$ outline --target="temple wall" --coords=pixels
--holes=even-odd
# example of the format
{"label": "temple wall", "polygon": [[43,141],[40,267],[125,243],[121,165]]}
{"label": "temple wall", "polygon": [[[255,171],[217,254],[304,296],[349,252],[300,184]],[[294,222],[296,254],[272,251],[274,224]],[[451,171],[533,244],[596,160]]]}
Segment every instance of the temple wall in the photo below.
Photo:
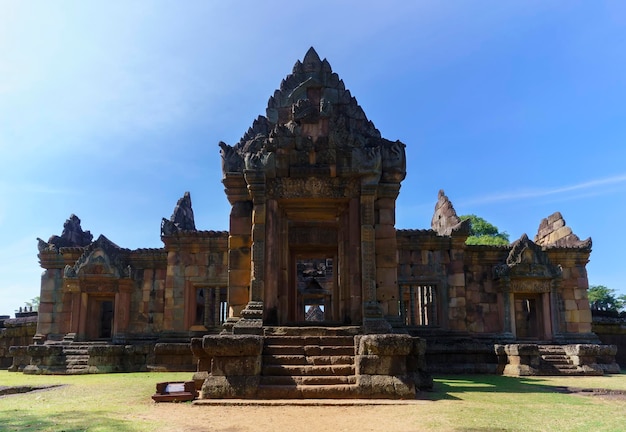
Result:
{"label": "temple wall", "polygon": [[468,246],[465,252],[466,306],[466,313],[467,331],[474,333],[500,333],[504,331],[503,325],[504,319],[503,295],[497,281],[493,280],[493,267],[505,260],[509,251],[508,247]]}
{"label": "temple wall", "polygon": [[73,296],[63,284],[63,275],[66,264],[72,266],[83,253],[83,248],[63,248],[58,252],[52,250],[40,253],[40,263],[45,270],[41,277],[41,285],[39,311],[39,315],[37,327],[37,333],[52,339],[59,339],[71,331],[70,327],[72,319],[72,308]]}
{"label": "temple wall", "polygon": [[586,267],[589,257],[590,250],[553,248],[545,250],[552,263],[562,267],[562,277],[558,284],[559,318],[560,332],[565,333],[590,333],[592,329],[592,317],[587,294],[588,282]]}
{"label": "temple wall", "polygon": [[205,288],[226,287],[228,283],[228,232],[180,232],[164,239],[167,256],[167,268],[165,278],[162,329],[166,331],[177,332],[186,332],[193,330],[196,304],[196,294],[198,289]]}

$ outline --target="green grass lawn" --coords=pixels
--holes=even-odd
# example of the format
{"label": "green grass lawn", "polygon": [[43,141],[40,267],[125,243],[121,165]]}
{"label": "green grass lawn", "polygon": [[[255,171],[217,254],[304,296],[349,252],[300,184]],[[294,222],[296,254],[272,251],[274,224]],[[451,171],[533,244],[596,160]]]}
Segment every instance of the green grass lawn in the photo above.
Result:
{"label": "green grass lawn", "polygon": [[[37,385],[63,385],[50,390],[0,397],[0,431],[148,431],[201,430],[237,431],[284,430],[290,417],[295,424],[289,432],[297,430],[430,431],[626,431],[626,397],[607,398],[563,393],[563,387],[602,388],[626,391],[626,374],[600,377],[546,377],[516,378],[480,375],[436,376],[434,391],[421,393],[418,401],[409,405],[353,407],[254,407],[194,406],[189,403],[171,404],[155,404],[150,398],[157,382],[189,380],[191,373],[143,373],[69,376],[36,376],[0,371],[0,386]],[[317,429],[298,421],[298,416],[305,415],[320,419]],[[198,419],[195,430],[180,425]],[[237,415],[247,420],[237,424]]]}

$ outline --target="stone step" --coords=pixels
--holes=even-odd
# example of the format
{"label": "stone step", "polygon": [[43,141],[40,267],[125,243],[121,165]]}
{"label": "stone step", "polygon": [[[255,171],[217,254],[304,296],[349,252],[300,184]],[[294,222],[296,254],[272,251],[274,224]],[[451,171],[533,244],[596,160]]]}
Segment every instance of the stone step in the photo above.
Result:
{"label": "stone step", "polygon": [[549,363],[556,364],[571,364],[570,359],[566,356],[549,355],[545,355],[541,358],[545,361]]}
{"label": "stone step", "polygon": [[342,326],[338,327],[328,326],[302,326],[296,327],[293,326],[289,327],[264,327],[264,335],[266,336],[352,336],[352,337],[361,333],[361,328],[358,326]]}
{"label": "stone step", "polygon": [[89,361],[89,356],[72,356],[70,357],[66,357],[66,361],[65,362],[67,366],[84,365],[88,365]]}
{"label": "stone step", "polygon": [[324,346],[308,345],[304,346],[286,345],[265,345],[263,348],[263,355],[282,355],[315,357],[318,356],[354,356],[354,346]]}
{"label": "stone step", "polygon": [[89,353],[88,349],[80,348],[64,348],[63,352],[66,356],[69,355],[89,355]]}
{"label": "stone step", "polygon": [[339,384],[335,385],[260,385],[256,397],[263,399],[335,399],[358,398],[359,394],[358,386],[353,384]]}
{"label": "stone step", "polygon": [[268,365],[276,365],[280,364],[287,365],[323,365],[354,364],[354,356],[316,356],[294,355],[263,355],[263,364]]}
{"label": "stone step", "polygon": [[542,354],[560,354],[565,355],[565,352],[562,346],[557,346],[551,345],[553,346],[539,346],[539,353]]}
{"label": "stone step", "polygon": [[345,346],[354,347],[354,336],[266,336],[264,341],[265,345],[298,346],[309,346],[313,345],[318,346]]}
{"label": "stone step", "polygon": [[320,366],[288,365],[266,365],[262,367],[262,375],[267,376],[318,376],[322,375],[329,376],[346,376],[355,374],[355,369],[354,365],[324,365]]}
{"label": "stone step", "polygon": [[356,384],[356,375],[344,376],[296,376],[286,375],[284,376],[260,376],[260,385],[328,385],[351,384]]}

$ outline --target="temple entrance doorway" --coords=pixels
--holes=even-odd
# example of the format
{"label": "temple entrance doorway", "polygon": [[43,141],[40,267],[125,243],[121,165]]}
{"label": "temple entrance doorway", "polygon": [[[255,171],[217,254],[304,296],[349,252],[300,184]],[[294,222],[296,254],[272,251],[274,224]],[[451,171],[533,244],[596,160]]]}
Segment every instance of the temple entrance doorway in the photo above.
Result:
{"label": "temple entrance doorway", "polygon": [[544,303],[542,294],[520,293],[516,293],[514,299],[515,328],[517,339],[536,340],[545,340],[549,339],[547,330],[544,326],[550,321],[544,318]]}
{"label": "temple entrance doorway", "polygon": [[113,335],[114,311],[114,297],[90,297],[89,300],[87,327],[87,336],[89,340],[100,339],[111,339]]}
{"label": "temple entrance doorway", "polygon": [[298,253],[293,256],[293,283],[295,294],[295,321],[311,325],[320,324],[328,324],[336,321],[335,304],[337,300],[337,279],[335,269],[336,258],[333,252],[320,252],[316,253]]}

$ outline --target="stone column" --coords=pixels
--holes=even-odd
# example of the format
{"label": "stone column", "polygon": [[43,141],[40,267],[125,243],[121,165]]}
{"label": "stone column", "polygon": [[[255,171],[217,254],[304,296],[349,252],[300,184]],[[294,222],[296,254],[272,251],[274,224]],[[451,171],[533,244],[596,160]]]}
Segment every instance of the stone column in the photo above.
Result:
{"label": "stone column", "polygon": [[363,300],[363,325],[366,333],[385,333],[391,331],[391,327],[384,317],[383,311],[377,300],[376,289],[376,251],[375,226],[375,214],[376,184],[362,184],[361,189],[360,207],[361,227],[361,269]]}
{"label": "stone column", "polygon": [[227,197],[232,206],[230,216],[228,247],[228,286],[227,301],[230,308],[227,321],[224,325],[226,329],[230,329],[240,318],[241,312],[249,301],[250,269],[250,259],[252,216],[252,206],[243,174],[235,173],[226,173],[223,181]]}
{"label": "stone column", "polygon": [[399,183],[381,183],[378,187],[376,206],[375,240],[376,244],[376,262],[377,300],[382,307],[385,316],[388,321],[401,325],[402,321],[399,312],[399,294],[397,280],[398,267],[397,258],[397,243],[395,225],[395,206],[400,187]]}
{"label": "stone column", "polygon": [[252,333],[256,334],[262,332],[263,318],[263,309],[265,265],[266,203],[266,179],[263,171],[246,170],[244,175],[252,201],[252,223],[251,265],[249,299],[247,305],[241,312],[241,319],[233,326],[233,333],[239,334],[244,333]]}

